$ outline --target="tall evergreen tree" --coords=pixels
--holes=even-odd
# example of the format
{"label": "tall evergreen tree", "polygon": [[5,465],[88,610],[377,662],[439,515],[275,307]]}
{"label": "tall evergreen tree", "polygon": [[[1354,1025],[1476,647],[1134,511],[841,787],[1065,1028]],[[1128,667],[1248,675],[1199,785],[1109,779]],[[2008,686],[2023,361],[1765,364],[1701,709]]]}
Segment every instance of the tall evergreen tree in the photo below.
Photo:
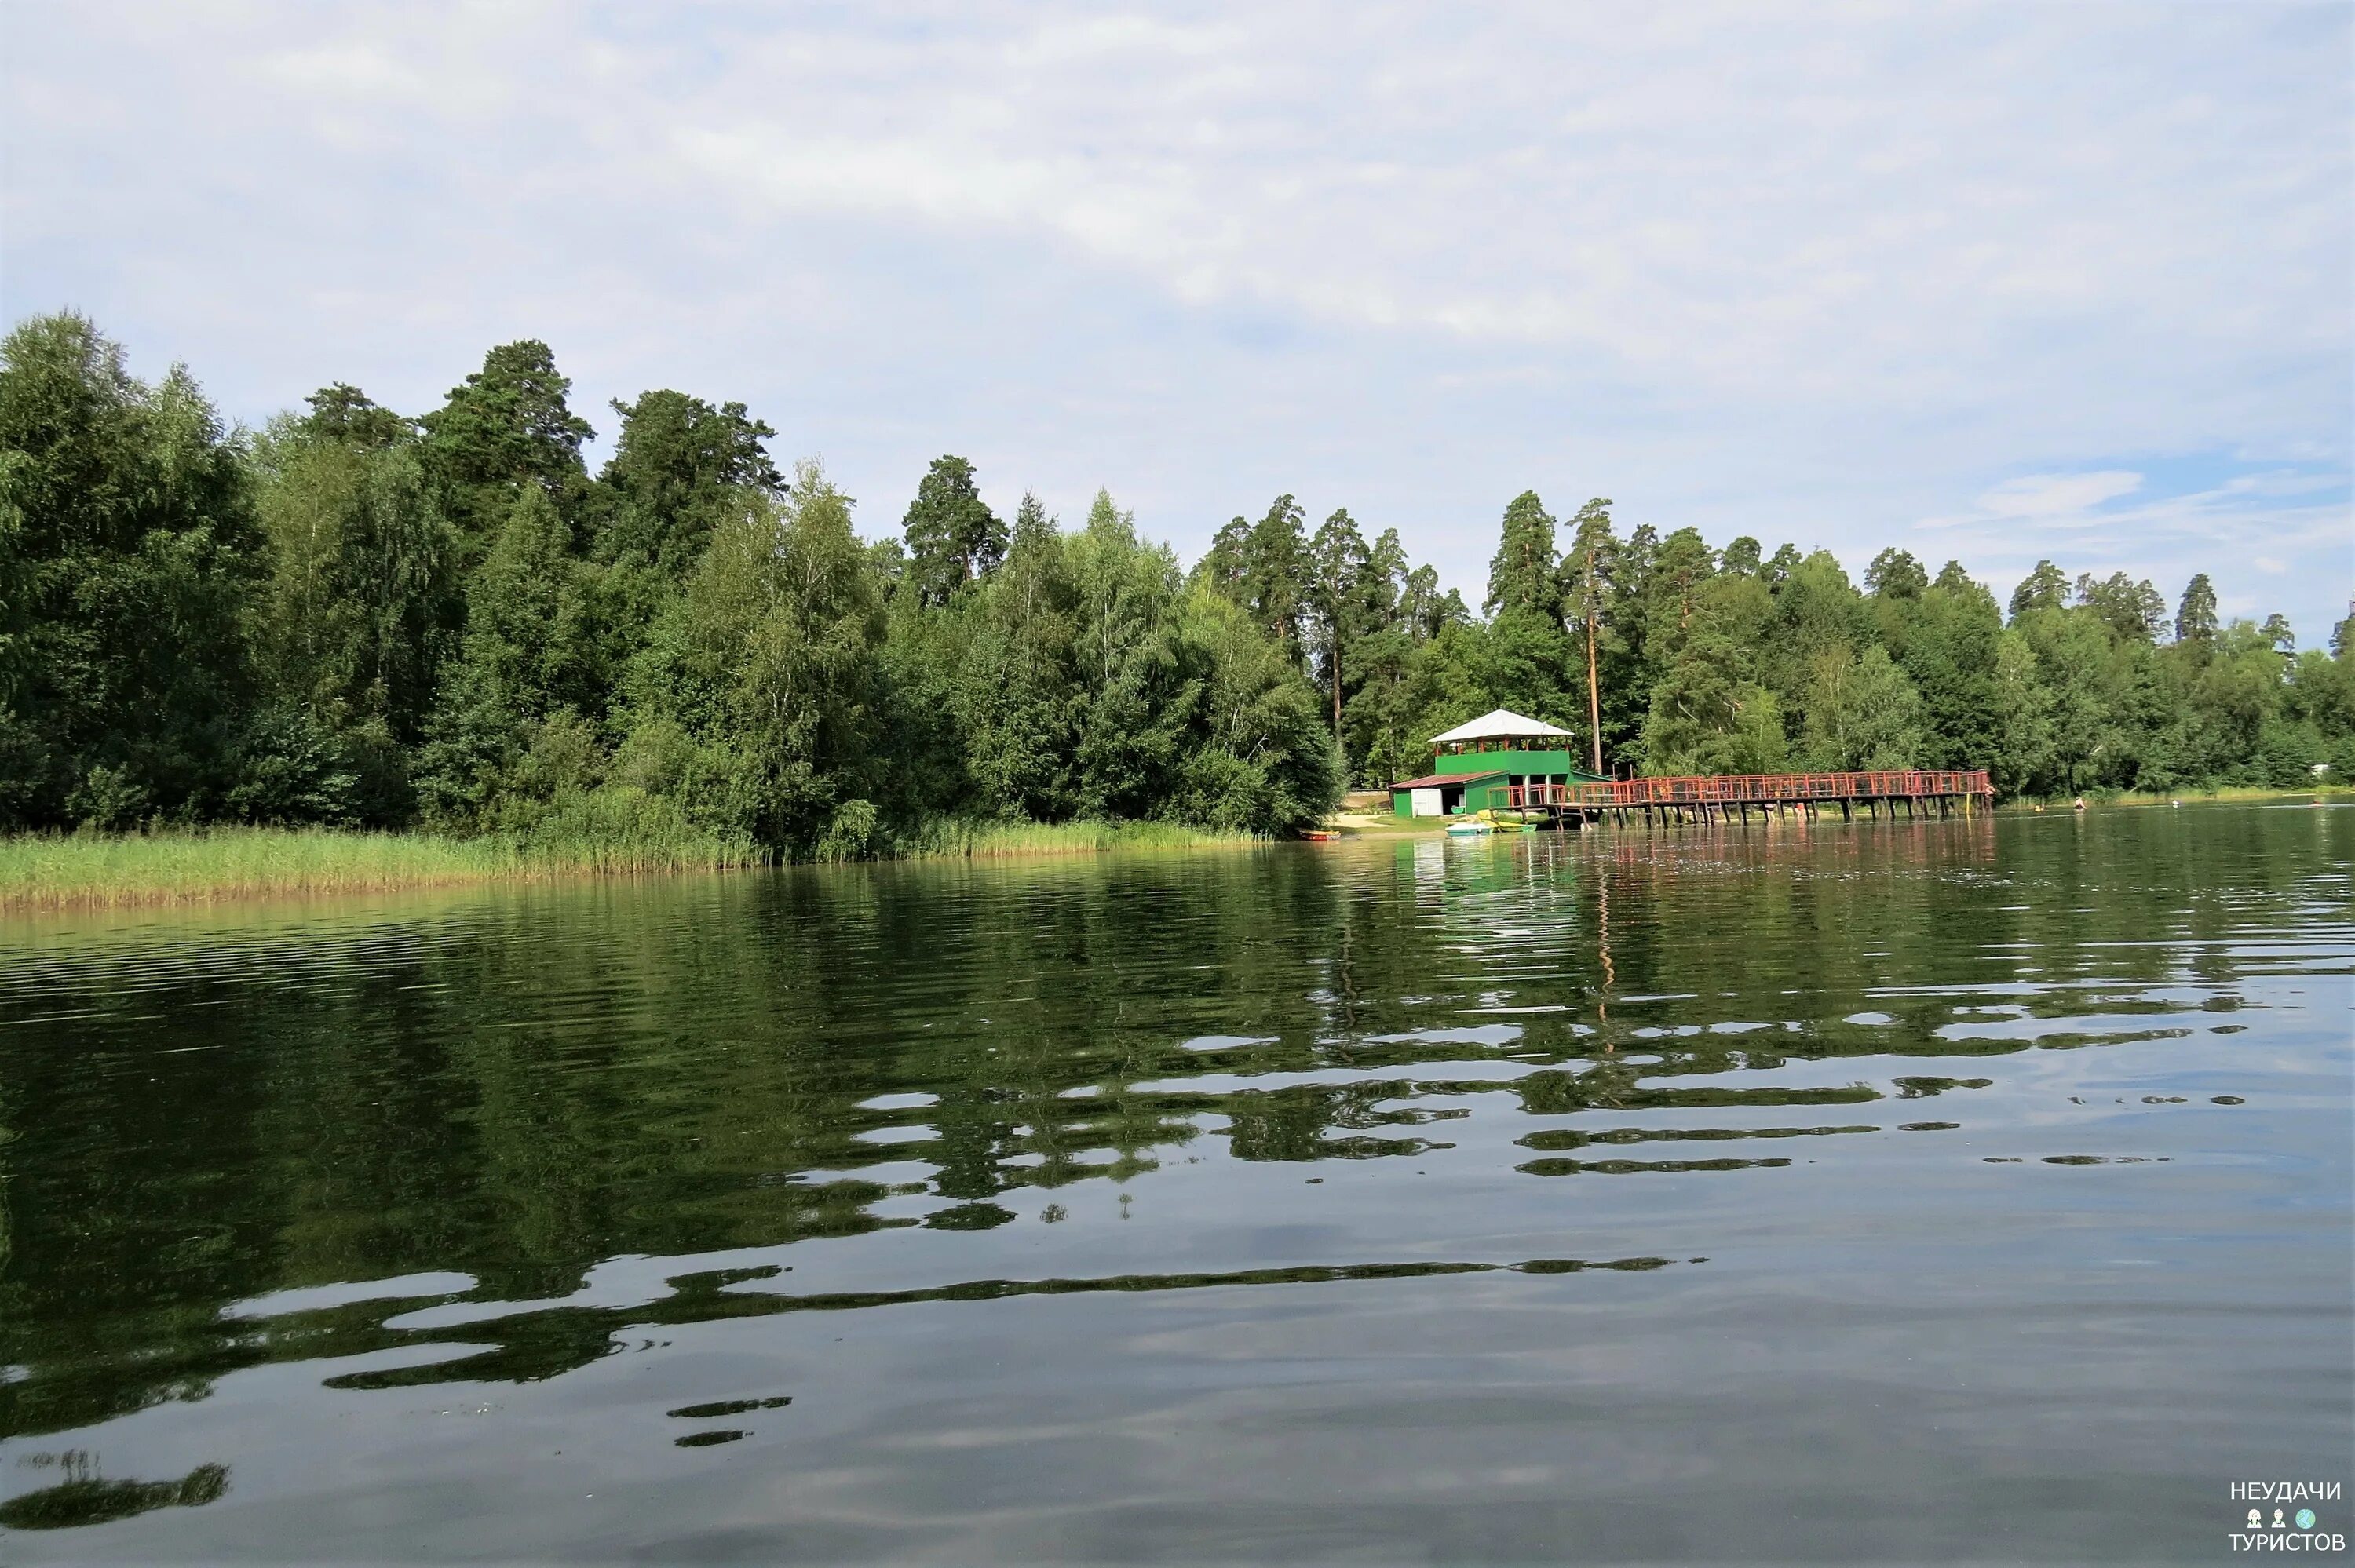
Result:
{"label": "tall evergreen tree", "polygon": [[1369,629],[1365,580],[1371,558],[1359,529],[1346,509],[1338,509],[1321,525],[1307,548],[1307,601],[1316,624],[1316,661],[1320,669],[1320,684],[1329,698],[1331,731],[1337,741],[1343,732],[1345,662],[1352,642]]}
{"label": "tall evergreen tree", "polygon": [[776,433],[767,423],[750,417],[744,404],[731,401],[718,408],[677,391],[647,391],[632,402],[612,401],[621,424],[614,451],[599,478],[599,513],[591,554],[602,562],[628,561],[649,566],[674,581],[692,567],[723,514],[746,501],[742,492],[778,495],[784,483],[763,443]]}
{"label": "tall evergreen tree", "polygon": [[1540,496],[1534,491],[1523,493],[1510,503],[1504,514],[1500,542],[1490,565],[1484,614],[1512,614],[1534,622],[1559,622],[1561,616],[1561,585],[1557,568],[1554,520],[1545,510]]}
{"label": "tall evergreen tree", "polygon": [[1923,699],[1921,766],[1948,768],[1983,767],[1996,742],[1999,715],[1996,676],[1998,643],[2002,632],[2002,616],[1991,593],[1950,562],[1914,606],[1898,662]]}
{"label": "tall evergreen tree", "polygon": [[2124,641],[2154,642],[2165,622],[2165,600],[2149,581],[2136,581],[2121,571],[2106,578],[2097,579],[2090,574],[2081,574],[2076,583],[2077,603],[2094,610],[2113,635]]}
{"label": "tall evergreen tree", "polygon": [[1715,573],[1715,556],[1695,528],[1678,528],[1661,542],[1651,577],[1653,595],[1653,635],[1678,637],[1689,628],[1700,587]]}
{"label": "tall evergreen tree", "polygon": [[1492,560],[1485,608],[1491,619],[1478,646],[1482,658],[1477,674],[1489,705],[1507,707],[1549,722],[1562,724],[1583,704],[1572,697],[1561,564],[1556,552],[1556,525],[1535,492],[1524,492],[1508,504],[1502,520],[1499,546]]}
{"label": "tall evergreen tree", "polygon": [[[1603,725],[1600,689],[1600,662],[1618,544],[1613,533],[1608,498],[1591,498],[1572,519],[1573,538],[1563,566],[1566,586],[1566,607],[1583,654],[1592,768],[1598,774],[1604,773]],[[1750,540],[1749,566],[1757,565],[1756,543]]]}
{"label": "tall evergreen tree", "polygon": [[337,382],[306,397],[311,412],[301,422],[308,437],[366,451],[382,450],[415,440],[418,424],[376,404],[356,387]]}
{"label": "tall evergreen tree", "polygon": [[2036,609],[2057,609],[2066,602],[2069,588],[2067,577],[2051,560],[2040,560],[2035,567],[2016,587],[2009,601],[2009,614],[2015,620],[2024,614]]}
{"label": "tall evergreen tree", "polygon": [[2219,630],[2217,597],[2207,573],[2198,573],[2190,579],[2182,595],[2174,625],[2175,639],[2179,643],[2198,646],[2203,652],[2212,645]]}
{"label": "tall evergreen tree", "polygon": [[1868,567],[1864,579],[1866,592],[1877,598],[1898,599],[1917,599],[1929,586],[1929,576],[1917,558],[1902,549],[1892,546],[1881,551]]}
{"label": "tall evergreen tree", "polygon": [[487,548],[512,512],[518,486],[534,485],[567,514],[579,505],[589,485],[580,447],[595,433],[567,404],[570,383],[557,369],[549,346],[538,340],[523,340],[490,349],[481,368],[451,392],[445,404],[419,421],[426,435],[421,455],[443,514],[456,528],[463,559],[470,564]]}
{"label": "tall evergreen tree", "polygon": [[972,465],[961,456],[945,455],[933,461],[902,521],[909,553],[911,579],[925,604],[944,605],[961,588],[989,575],[1003,558],[1007,546],[1006,528],[979,495]]}
{"label": "tall evergreen tree", "polygon": [[1309,595],[1309,563],[1305,511],[1290,493],[1277,497],[1263,518],[1252,527],[1245,544],[1243,567],[1244,604],[1262,630],[1277,640],[1294,660],[1305,665],[1305,651],[1303,624]]}

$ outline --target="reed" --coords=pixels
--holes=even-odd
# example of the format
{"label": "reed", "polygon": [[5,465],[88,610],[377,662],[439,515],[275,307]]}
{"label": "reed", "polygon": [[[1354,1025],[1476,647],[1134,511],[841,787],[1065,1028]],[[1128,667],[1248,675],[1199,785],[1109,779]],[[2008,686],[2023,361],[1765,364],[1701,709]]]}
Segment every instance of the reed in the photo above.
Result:
{"label": "reed", "polygon": [[[121,834],[27,835],[0,839],[0,908],[49,909],[205,903],[249,897],[324,895],[497,882],[530,882],[587,876],[646,874],[757,865],[774,858],[754,846],[698,834],[681,826],[635,821],[623,832],[455,838],[431,834],[236,827]],[[1253,835],[1157,822],[1042,824],[940,819],[899,837],[887,852],[895,858],[1007,858],[1087,854],[1109,851],[1178,851],[1264,842]]]}
{"label": "reed", "polygon": [[320,829],[217,828],[120,835],[90,833],[0,838],[0,906],[44,908],[192,903],[255,896],[346,894],[497,881],[534,881],[572,876],[662,873],[754,863],[763,858],[749,846],[685,835],[624,840],[458,839],[422,834],[346,832]]}
{"label": "reed", "polygon": [[2124,793],[2115,798],[2122,803],[2164,804],[2175,800],[2210,801],[2279,800],[2307,800],[2340,797],[2350,794],[2349,785],[2337,782],[2319,782],[2305,785],[2283,787],[2259,786],[2222,786],[2208,788],[2189,788],[2169,791],[2136,791]]}
{"label": "reed", "polygon": [[[2237,785],[2185,787],[2169,790],[2127,790],[2090,788],[2079,792],[2089,803],[2106,806],[2166,806],[2173,802],[2289,801],[2345,799],[2354,792],[2347,783],[2333,781],[2291,786]],[[2046,797],[2019,797],[2005,803],[2003,810],[2069,810],[2075,797],[2062,793]]]}
{"label": "reed", "polygon": [[901,837],[894,850],[898,858],[962,858],[981,859],[1087,854],[1108,851],[1178,850],[1241,846],[1269,842],[1258,835],[1162,822],[1116,822],[1080,821],[1044,823],[938,819]]}

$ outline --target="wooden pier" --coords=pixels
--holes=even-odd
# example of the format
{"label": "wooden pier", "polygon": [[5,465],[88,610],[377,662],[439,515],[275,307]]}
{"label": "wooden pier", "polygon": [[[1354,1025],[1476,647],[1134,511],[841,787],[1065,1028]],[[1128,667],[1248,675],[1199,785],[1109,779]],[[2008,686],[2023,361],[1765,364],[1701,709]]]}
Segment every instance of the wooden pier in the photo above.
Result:
{"label": "wooden pier", "polygon": [[1993,788],[1985,770],[1908,769],[1769,775],[1662,777],[1608,781],[1517,785],[1506,791],[1508,810],[1548,818],[1555,827],[1578,827],[1607,820],[1623,825],[1636,821],[1657,826],[1753,820],[1769,821],[1794,816],[1818,818],[1833,807],[1848,821],[1860,809],[1870,818],[1966,815],[1992,802]]}

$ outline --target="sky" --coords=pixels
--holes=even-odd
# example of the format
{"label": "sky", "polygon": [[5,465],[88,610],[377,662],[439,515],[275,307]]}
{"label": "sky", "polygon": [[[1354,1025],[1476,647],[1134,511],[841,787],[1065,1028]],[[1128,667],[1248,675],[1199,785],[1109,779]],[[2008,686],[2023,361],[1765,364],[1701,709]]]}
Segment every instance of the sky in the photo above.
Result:
{"label": "sky", "polygon": [[2349,440],[2355,425],[2355,8],[2248,4],[1238,5],[551,4],[80,3],[7,8],[0,77],[0,302],[10,320],[68,306],[90,313],[146,376],[185,360],[229,418],[254,426],[334,380],[410,414],[433,408],[496,342],[545,339],[604,444],[613,399],[659,387],[750,404],[781,460],[818,455],[871,535],[893,530],[932,456],[964,454],[1003,515],[1027,489],[1071,523],[1101,485],[1189,561],[1223,521],[1294,493],[1315,522],[1345,505],[1369,535],[1388,526],[1476,604],[1506,503],[1535,488],[1557,517],[1602,494],[1621,523],[1832,549],[1855,572],[1889,544],[2009,589],[2036,561],[2153,578],[2170,600],[2205,569],[2228,615],[2288,614],[2305,646],[2319,642],[2355,593]]}

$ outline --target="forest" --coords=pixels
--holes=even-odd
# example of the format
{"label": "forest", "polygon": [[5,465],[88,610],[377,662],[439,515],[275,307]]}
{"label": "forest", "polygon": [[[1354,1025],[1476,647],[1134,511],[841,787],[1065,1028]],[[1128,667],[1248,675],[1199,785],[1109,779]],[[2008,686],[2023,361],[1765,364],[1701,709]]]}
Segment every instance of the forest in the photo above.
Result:
{"label": "forest", "polygon": [[747,407],[659,389],[614,404],[611,456],[592,476],[582,453],[594,433],[542,342],[501,344],[438,408],[412,418],[339,383],[255,431],[227,427],[185,367],[145,384],[88,318],[65,313],[24,321],[0,344],[0,829],[20,832],[251,823],[419,829],[464,837],[674,843],[794,860],[908,853],[955,822],[1160,822],[1284,836],[1323,819],[1343,792],[1424,770],[1428,736],[1498,705],[1561,724],[1613,775],[1923,766],[1987,768],[2003,796],[2299,783],[2355,771],[2355,681],[2343,620],[2324,649],[2299,650],[2285,620],[2223,621],[2205,573],[2169,603],[2151,583],[2038,566],[2003,604],[1955,561],[1932,573],[1893,544],[1854,583],[1830,553],[1618,524],[1600,497],[1558,521],[1533,492],[1510,501],[1477,611],[1385,530],[1372,540],[1345,509],[1315,524],[1293,495],[1226,524],[1190,570],[1103,491],[1072,527],[1026,494],[1009,520],[986,503],[971,463],[943,455],[919,480],[894,536],[868,540],[816,461],[781,470]]}

